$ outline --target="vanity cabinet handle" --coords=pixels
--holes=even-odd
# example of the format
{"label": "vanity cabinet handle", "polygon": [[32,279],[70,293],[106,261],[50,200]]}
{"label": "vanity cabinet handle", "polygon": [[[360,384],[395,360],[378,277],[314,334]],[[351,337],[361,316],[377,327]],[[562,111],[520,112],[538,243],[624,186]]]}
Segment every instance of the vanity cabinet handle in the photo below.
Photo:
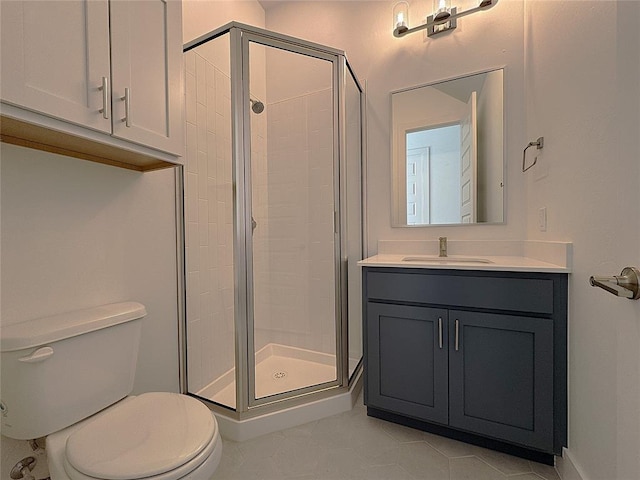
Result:
{"label": "vanity cabinet handle", "polygon": [[459,349],[459,321],[457,318],[455,321],[455,351],[458,351]]}
{"label": "vanity cabinet handle", "polygon": [[442,319],[440,316],[438,319],[439,343],[439,348],[442,349],[443,347],[443,330]]}

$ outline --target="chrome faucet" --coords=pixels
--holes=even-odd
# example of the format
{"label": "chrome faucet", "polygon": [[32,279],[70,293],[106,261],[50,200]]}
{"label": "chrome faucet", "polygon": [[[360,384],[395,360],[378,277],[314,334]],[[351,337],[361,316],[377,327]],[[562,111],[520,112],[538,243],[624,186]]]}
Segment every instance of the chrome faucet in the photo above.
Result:
{"label": "chrome faucet", "polygon": [[447,237],[439,237],[439,257],[447,257]]}

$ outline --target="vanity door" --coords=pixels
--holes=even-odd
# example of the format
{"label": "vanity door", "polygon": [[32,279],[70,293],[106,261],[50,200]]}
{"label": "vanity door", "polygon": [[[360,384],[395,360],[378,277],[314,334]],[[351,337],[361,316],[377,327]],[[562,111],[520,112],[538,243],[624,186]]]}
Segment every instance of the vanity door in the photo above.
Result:
{"label": "vanity door", "polygon": [[371,303],[367,304],[367,405],[400,413],[425,420],[446,424],[448,419],[447,330],[447,310],[401,305]]}
{"label": "vanity door", "polygon": [[553,323],[551,319],[509,315],[449,310],[450,323],[449,340],[450,402],[449,423],[451,427],[543,450],[550,451],[553,445]]}

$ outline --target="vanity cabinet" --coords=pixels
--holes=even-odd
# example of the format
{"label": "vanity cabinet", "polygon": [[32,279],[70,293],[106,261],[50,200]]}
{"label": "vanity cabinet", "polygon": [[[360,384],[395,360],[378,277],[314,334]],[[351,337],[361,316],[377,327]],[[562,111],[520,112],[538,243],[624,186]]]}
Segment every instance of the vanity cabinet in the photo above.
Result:
{"label": "vanity cabinet", "polygon": [[[95,0],[66,0],[43,2],[18,1],[2,2],[2,90],[3,140],[34,147],[49,145],[53,148],[75,150],[88,149],[87,154],[108,155],[108,146],[178,163],[183,150],[182,26],[181,2],[172,0],[154,0],[138,2]],[[92,150],[86,142],[74,141],[69,144],[56,144],[56,136],[42,132],[47,129],[78,138],[107,145]]]}
{"label": "vanity cabinet", "polygon": [[566,348],[567,274],[562,274],[363,267],[365,323],[365,401],[370,415],[390,420],[542,461],[550,461],[553,454],[559,454],[566,441]]}

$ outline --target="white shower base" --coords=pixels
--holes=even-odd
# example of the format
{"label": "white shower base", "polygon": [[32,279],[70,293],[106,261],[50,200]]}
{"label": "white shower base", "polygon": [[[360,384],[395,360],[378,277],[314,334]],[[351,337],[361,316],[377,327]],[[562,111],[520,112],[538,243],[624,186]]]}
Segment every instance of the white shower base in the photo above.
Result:
{"label": "white shower base", "polygon": [[[277,344],[268,344],[256,353],[256,397],[260,398],[288,391],[328,382],[334,381],[336,377],[335,356],[329,354]],[[236,441],[241,441],[343,412],[351,409],[361,389],[361,375],[359,372],[357,381],[353,382],[351,389],[347,392],[298,406],[240,421],[216,414],[221,433],[226,438]],[[199,391],[197,395],[223,405],[235,408],[235,369],[231,369],[206,387]],[[356,368],[359,359],[350,359],[350,373]]]}
{"label": "white shower base", "polygon": [[[335,356],[330,354],[278,344],[270,343],[256,353],[256,383],[255,388],[256,398],[262,398],[280,393],[311,386],[336,380]],[[235,369],[231,369],[197,393],[197,395],[223,405],[235,408]],[[350,373],[357,364],[358,360],[350,360]]]}

